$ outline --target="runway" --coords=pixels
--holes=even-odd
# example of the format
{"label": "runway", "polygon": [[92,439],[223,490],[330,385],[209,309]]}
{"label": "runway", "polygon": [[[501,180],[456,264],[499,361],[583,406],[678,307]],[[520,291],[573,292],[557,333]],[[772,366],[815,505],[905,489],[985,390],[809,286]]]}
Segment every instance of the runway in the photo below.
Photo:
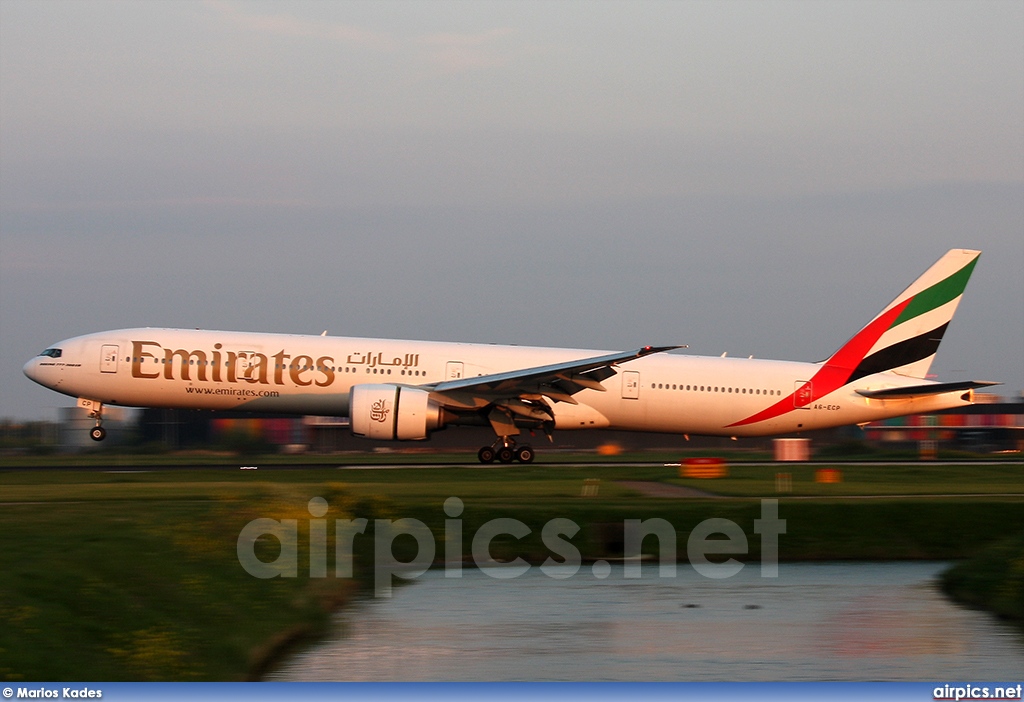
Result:
{"label": "runway", "polygon": [[[42,465],[0,464],[0,471],[38,471],[45,470],[120,473],[134,473],[185,470],[236,471],[249,469],[259,471],[326,470],[357,471],[419,470],[461,468],[476,468],[482,471],[500,471],[505,468],[549,468],[555,470],[561,468],[665,468],[678,467],[678,463],[631,461],[561,461],[548,463],[541,460],[528,464],[512,463],[481,464],[468,456],[465,461],[449,461],[402,463],[362,463],[342,464],[327,462],[303,463],[265,463],[240,461],[236,464],[199,464],[165,463],[139,464],[119,463],[116,459],[105,465],[55,463]],[[846,460],[786,462],[764,461],[726,461],[728,465],[738,467],[775,467],[780,468],[819,467],[890,467],[991,466],[1019,465],[1024,469],[1024,459],[1016,457],[1005,459],[926,461],[906,460],[902,461],[882,460],[878,461]]]}
{"label": "runway", "polygon": [[[846,461],[842,460],[787,462],[781,461],[725,461],[729,465],[739,467],[826,467],[869,466],[873,467],[946,466],[959,466],[970,465],[987,466],[1010,465],[1018,464],[1024,467],[1024,460],[1017,458],[1004,460],[984,460],[918,461],[914,460],[898,461]],[[482,470],[506,467],[522,467],[519,463],[482,465],[475,461],[468,461],[464,463],[446,462],[431,464],[388,464],[340,465],[335,467],[340,470],[384,470],[434,468],[469,467],[477,466]],[[610,468],[615,467],[638,468],[679,467],[679,463],[591,461],[546,463],[542,461],[537,461],[527,465],[534,467],[581,467]],[[315,468],[314,464],[307,468]]]}

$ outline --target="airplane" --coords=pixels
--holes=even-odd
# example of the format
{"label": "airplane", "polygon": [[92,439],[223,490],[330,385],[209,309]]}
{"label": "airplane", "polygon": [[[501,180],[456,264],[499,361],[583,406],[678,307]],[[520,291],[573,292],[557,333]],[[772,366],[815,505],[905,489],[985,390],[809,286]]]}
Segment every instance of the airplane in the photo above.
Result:
{"label": "airplane", "polygon": [[74,337],[49,347],[24,366],[24,373],[35,382],[71,397],[96,421],[89,435],[96,441],[104,440],[103,409],[108,406],[246,411],[265,413],[349,417],[354,435],[379,440],[426,440],[434,432],[455,425],[491,426],[497,439],[477,452],[481,463],[533,462],[535,449],[517,441],[523,430],[538,431],[601,429],[740,437],[776,435],[849,425],[973,404],[975,389],[996,384],[988,381],[937,382],[927,379],[928,370],[981,252],[954,248],[943,256],[828,359],[817,363],[668,354],[682,346],[648,346],[622,352],[404,340],[151,328],[124,329]]}

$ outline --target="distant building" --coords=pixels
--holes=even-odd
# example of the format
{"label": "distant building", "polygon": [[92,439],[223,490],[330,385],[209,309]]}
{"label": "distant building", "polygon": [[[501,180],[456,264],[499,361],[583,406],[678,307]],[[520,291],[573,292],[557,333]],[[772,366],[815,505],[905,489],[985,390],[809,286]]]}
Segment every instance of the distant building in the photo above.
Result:
{"label": "distant building", "polygon": [[937,442],[945,448],[977,452],[1024,451],[1024,402],[1005,402],[1000,396],[983,396],[976,405],[927,415],[914,415],[873,422],[864,427],[865,436],[869,441],[887,445],[902,444],[916,444],[927,441]]}
{"label": "distant building", "polygon": [[[387,442],[366,440],[352,435],[348,418],[328,417],[264,416],[226,412],[152,409],[137,411],[109,407],[103,421],[113,443],[129,441],[138,444],[161,444],[172,451],[244,444],[248,441],[268,445],[280,451],[324,453],[372,451],[472,451],[495,440],[489,427],[458,427],[434,433],[427,442]],[[1024,400],[1009,403],[994,395],[982,398],[975,406],[927,415],[916,415],[874,422],[861,427],[853,426],[791,435],[810,438],[814,448],[852,441],[863,441],[882,446],[915,448],[923,442],[934,442],[937,447],[977,452],[1024,450]],[[743,438],[709,437],[597,430],[593,431],[555,431],[553,450],[594,450],[611,444],[626,450],[662,449],[745,450],[772,451],[773,437]],[[61,409],[57,443],[59,450],[74,451],[96,446],[87,435],[94,422],[80,408]],[[542,433],[532,436],[526,431],[518,441],[548,447],[548,440]]]}

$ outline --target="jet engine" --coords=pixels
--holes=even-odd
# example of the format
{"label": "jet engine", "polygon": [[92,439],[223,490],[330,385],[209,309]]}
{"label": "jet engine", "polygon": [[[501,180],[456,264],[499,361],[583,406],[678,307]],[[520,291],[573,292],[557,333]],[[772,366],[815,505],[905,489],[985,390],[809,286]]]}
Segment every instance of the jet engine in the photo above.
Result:
{"label": "jet engine", "polygon": [[350,392],[350,413],[352,433],[369,439],[386,440],[425,440],[431,432],[440,429],[452,418],[440,405],[429,398],[430,392],[421,389],[389,384],[362,384],[353,386]]}

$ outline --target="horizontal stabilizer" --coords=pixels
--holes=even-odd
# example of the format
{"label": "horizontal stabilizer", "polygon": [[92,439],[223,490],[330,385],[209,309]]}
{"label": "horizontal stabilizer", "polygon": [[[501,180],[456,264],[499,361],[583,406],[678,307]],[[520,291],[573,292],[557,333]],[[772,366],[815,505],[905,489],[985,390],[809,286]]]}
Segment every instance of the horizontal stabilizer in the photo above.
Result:
{"label": "horizontal stabilizer", "polygon": [[996,385],[1001,383],[988,381],[964,381],[962,382],[939,383],[875,390],[857,390],[856,392],[865,397],[876,399],[898,399],[934,395],[974,389]]}

